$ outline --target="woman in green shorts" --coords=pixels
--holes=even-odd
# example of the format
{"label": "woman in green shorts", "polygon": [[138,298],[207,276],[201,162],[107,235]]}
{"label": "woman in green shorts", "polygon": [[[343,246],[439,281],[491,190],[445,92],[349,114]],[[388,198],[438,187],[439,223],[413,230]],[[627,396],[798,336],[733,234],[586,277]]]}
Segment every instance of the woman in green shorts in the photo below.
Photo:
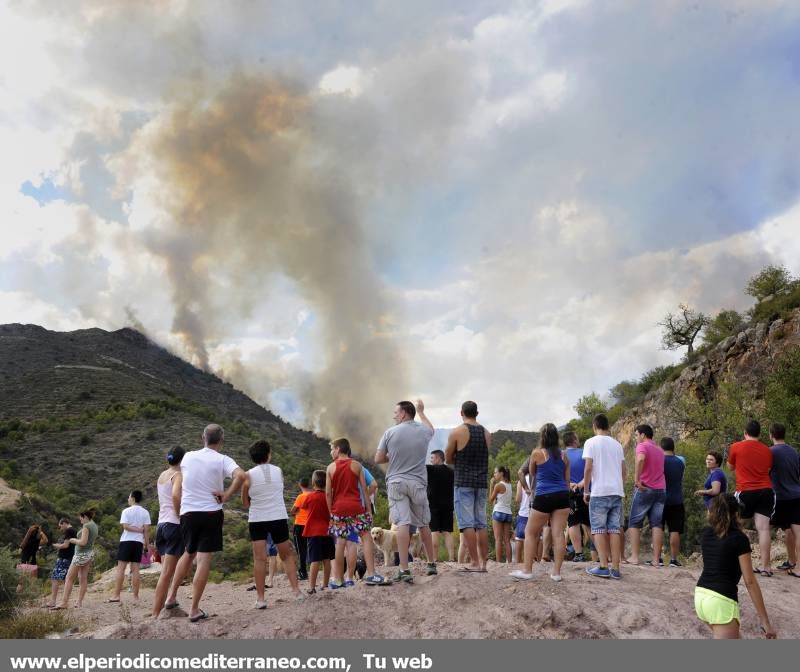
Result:
{"label": "woman in green shorts", "polygon": [[742,577],[760,619],[763,632],[769,640],[776,638],[776,632],[770,623],[760,588],[753,572],[750,542],[740,527],[738,516],[738,503],[733,495],[722,494],[712,500],[708,513],[709,525],[703,529],[700,540],[704,566],[695,591],[695,607],[698,617],[711,627],[714,639],[738,639],[740,635],[740,614],[737,585]]}
{"label": "woman in green shorts", "polygon": [[75,579],[78,577],[80,582],[80,588],[76,607],[82,607],[88,584],[88,574],[94,555],[93,547],[98,535],[98,527],[93,521],[95,509],[91,508],[79,513],[82,526],[77,538],[68,539],[68,542],[77,546],[66,578],[62,603],[53,609],[66,609]]}

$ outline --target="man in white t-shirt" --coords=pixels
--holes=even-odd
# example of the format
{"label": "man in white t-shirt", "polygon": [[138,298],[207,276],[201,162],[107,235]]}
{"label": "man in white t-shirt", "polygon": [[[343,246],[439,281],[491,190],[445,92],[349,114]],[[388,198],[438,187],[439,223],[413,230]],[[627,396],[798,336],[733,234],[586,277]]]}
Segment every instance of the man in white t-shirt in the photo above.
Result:
{"label": "man in white t-shirt", "polygon": [[126,567],[130,565],[133,600],[138,602],[139,598],[140,580],[139,567],[144,550],[149,547],[148,529],[151,523],[149,512],[140,505],[143,495],[140,490],[133,490],[128,497],[129,506],[122,511],[120,522],[123,528],[118,550],[115,583],[113,596],[108,602],[120,602]]}
{"label": "man in white t-shirt", "polygon": [[[210,424],[203,431],[204,449],[187,452],[181,463],[181,469],[173,481],[173,499],[180,502],[180,522],[185,551],[176,568],[167,603],[176,606],[178,589],[196,557],[197,563],[193,583],[191,610],[188,615],[192,623],[207,618],[206,613],[198,607],[207,582],[213,554],[222,550],[223,504],[238,492],[245,480],[246,474],[233,459],[219,452],[224,443],[224,430],[220,425]],[[228,488],[224,489],[224,479],[232,479]]]}
{"label": "man in white t-shirt", "polygon": [[[610,436],[608,418],[603,414],[598,414],[593,421],[594,436],[585,442],[583,452],[585,464],[584,479],[584,499],[589,505],[589,510],[591,529],[599,559],[599,566],[587,569],[587,573],[595,577],[621,579],[620,566],[622,550],[622,501],[624,494],[624,481],[626,477],[626,467],[623,448],[620,443]],[[611,569],[608,568],[610,554]]]}

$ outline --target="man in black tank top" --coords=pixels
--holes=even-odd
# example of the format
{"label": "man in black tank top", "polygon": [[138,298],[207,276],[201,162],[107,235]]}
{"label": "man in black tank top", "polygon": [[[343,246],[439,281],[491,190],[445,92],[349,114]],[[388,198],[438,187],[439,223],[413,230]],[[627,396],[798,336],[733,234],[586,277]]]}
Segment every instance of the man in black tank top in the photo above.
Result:
{"label": "man in black tank top", "polygon": [[488,452],[491,445],[491,434],[477,422],[478,409],[475,401],[467,401],[462,404],[461,413],[463,424],[450,432],[446,452],[446,463],[454,465],[454,506],[459,528],[471,560],[467,571],[485,572],[488,559],[488,539],[486,515],[486,503],[488,488]]}

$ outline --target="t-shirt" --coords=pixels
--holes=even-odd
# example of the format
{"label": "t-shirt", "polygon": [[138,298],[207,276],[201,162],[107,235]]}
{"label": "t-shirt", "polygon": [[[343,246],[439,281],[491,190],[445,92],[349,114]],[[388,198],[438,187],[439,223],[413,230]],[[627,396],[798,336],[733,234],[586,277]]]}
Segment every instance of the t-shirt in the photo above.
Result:
{"label": "t-shirt", "polygon": [[182,481],[182,490],[180,515],[190,512],[204,511],[209,512],[221,510],[223,506],[216,499],[213,493],[223,491],[225,478],[231,478],[233,473],[238,467],[237,463],[230,457],[205,446],[202,450],[191,451],[185,455],[181,463]]}
{"label": "t-shirt", "polygon": [[735,473],[737,491],[745,491],[772,488],[772,482],[770,478],[770,470],[772,466],[772,453],[766,445],[755,439],[748,439],[731,445],[728,460]]}
{"label": "t-shirt", "polygon": [[[719,468],[716,468],[711,471],[704,484],[704,489],[711,489],[713,482],[718,481],[720,484],[720,494],[725,494],[727,490],[727,478],[723,470]],[[713,495],[703,495],[704,505],[709,508]]]}
{"label": "t-shirt", "polygon": [[579,447],[571,447],[566,449],[566,455],[569,462],[569,477],[570,483],[579,483],[584,477],[585,465],[585,461],[583,457],[583,449]]}
{"label": "t-shirt", "polygon": [[612,437],[607,435],[596,435],[585,442],[583,453],[584,460],[592,459],[591,494],[596,497],[607,496],[624,496],[624,487],[621,470],[624,459],[624,452],[621,444]]}
{"label": "t-shirt", "polygon": [[259,464],[247,471],[249,484],[248,489],[250,500],[248,522],[261,522],[281,520],[286,520],[288,516],[283,495],[284,485],[282,470],[274,464]]}
{"label": "t-shirt", "polygon": [[[523,487],[518,511],[518,515],[525,518],[529,517],[530,503],[530,495]],[[531,489],[531,478],[529,473],[523,475],[524,481],[529,490]]]}
{"label": "t-shirt", "polygon": [[[374,477],[362,464],[362,469],[364,473],[365,479],[365,483],[368,489],[375,481]],[[366,508],[365,497],[364,493],[361,488],[360,481],[359,483],[359,494],[362,506]],[[372,506],[374,509],[374,495],[370,495],[370,501]]]}
{"label": "t-shirt", "polygon": [[410,420],[398,424],[386,430],[378,445],[378,451],[388,455],[389,462],[386,478],[387,483],[402,481],[413,481],[427,486],[426,460],[428,453],[428,446],[434,434],[434,430],[425,425]]}
{"label": "t-shirt", "polygon": [[292,508],[298,509],[295,515],[294,524],[298,526],[304,526],[306,523],[308,515],[308,509],[303,509],[301,505],[303,501],[310,493],[306,492],[300,492],[294,501]]}
{"label": "t-shirt", "polygon": [[664,469],[665,456],[663,450],[649,438],[637,444],[635,452],[637,457],[643,455],[645,459],[640,472],[640,481],[642,485],[648,488],[658,490],[662,490],[666,488]]}
{"label": "t-shirt", "polygon": [[710,527],[705,527],[701,534],[700,542],[703,559],[703,570],[697,584],[699,586],[716,592],[738,602],[738,594],[737,585],[742,575],[739,559],[740,556],[751,552],[751,547],[748,539],[742,531],[732,528],[725,537],[719,538]]}
{"label": "t-shirt", "polygon": [[[67,559],[71,560],[75,551],[75,545],[70,544],[65,548],[59,549],[57,555],[58,559]],[[77,538],[77,534],[74,528],[70,526],[64,531],[63,541],[66,541],[70,539]]]}
{"label": "t-shirt", "polygon": [[674,455],[670,455],[664,454],[664,475],[666,483],[666,505],[677,505],[683,503],[683,479],[685,468],[685,461],[683,457]]}
{"label": "t-shirt", "polygon": [[790,500],[800,498],[800,455],[797,450],[785,443],[773,445],[770,449],[773,456],[773,464],[770,474],[773,487],[777,500]]}
{"label": "t-shirt", "polygon": [[328,536],[328,532],[330,523],[330,514],[327,503],[325,491],[316,490],[307,494],[300,505],[302,510],[306,512],[307,518],[303,532],[304,537]]}
{"label": "t-shirt", "polygon": [[454,486],[454,473],[452,469],[446,465],[442,464],[438,465],[426,465],[427,473],[427,493],[430,509],[437,511],[445,511],[452,510],[454,506],[453,500]]}
{"label": "t-shirt", "polygon": [[[119,523],[137,527],[141,527],[145,525],[151,525],[151,519],[148,511],[138,504],[123,509]],[[121,542],[130,541],[144,543],[144,536],[143,532],[132,532],[123,529],[120,539]]]}

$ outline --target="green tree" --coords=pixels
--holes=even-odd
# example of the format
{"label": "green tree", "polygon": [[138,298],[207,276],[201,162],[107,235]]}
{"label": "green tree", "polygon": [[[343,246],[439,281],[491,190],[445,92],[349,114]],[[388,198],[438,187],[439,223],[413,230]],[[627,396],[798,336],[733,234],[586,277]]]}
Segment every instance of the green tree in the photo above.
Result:
{"label": "green tree", "polygon": [[721,310],[715,317],[710,320],[703,333],[703,343],[713,346],[721,342],[730,336],[738,332],[745,322],[744,317],[735,310]]}
{"label": "green tree", "polygon": [[643,398],[644,394],[641,383],[634,381],[622,381],[611,388],[609,392],[614,400],[619,404],[625,407],[629,408],[637,404]]}
{"label": "green tree", "polygon": [[659,325],[663,328],[662,339],[662,348],[669,350],[676,350],[683,347],[687,347],[687,356],[691,356],[694,351],[694,342],[700,333],[709,321],[709,317],[705,314],[692,308],[685,304],[680,304],[676,312],[667,314]]}
{"label": "green tree", "polygon": [[659,387],[666,381],[671,379],[675,373],[679,370],[680,366],[659,366],[644,373],[641,378],[639,384],[644,394]]}
{"label": "green tree", "polygon": [[787,430],[786,441],[795,446],[800,445],[800,349],[794,348],[785,353],[780,359],[772,373],[767,377],[764,394],[766,409],[766,415],[771,422],[778,422],[785,425]]}
{"label": "green tree", "polygon": [[788,270],[783,266],[769,265],[749,280],[746,286],[745,292],[760,302],[769,296],[774,295],[790,287],[793,281],[792,277]]}
{"label": "green tree", "polygon": [[574,408],[581,420],[590,422],[595,415],[608,412],[608,405],[601,399],[597,393],[592,392],[579,399]]}

